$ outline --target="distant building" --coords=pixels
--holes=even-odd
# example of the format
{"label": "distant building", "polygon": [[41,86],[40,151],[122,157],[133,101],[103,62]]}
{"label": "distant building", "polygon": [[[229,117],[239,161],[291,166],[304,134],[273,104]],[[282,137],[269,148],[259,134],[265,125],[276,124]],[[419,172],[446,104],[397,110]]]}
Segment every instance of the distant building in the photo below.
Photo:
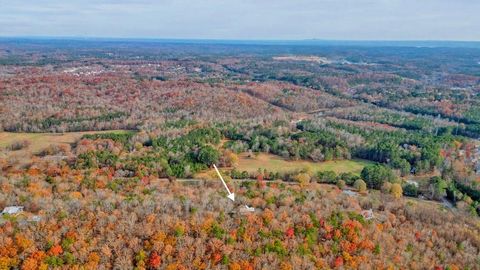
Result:
{"label": "distant building", "polygon": [[374,214],[372,209],[368,210],[363,210],[361,213],[362,216],[367,220],[373,219],[374,218]]}
{"label": "distant building", "polygon": [[250,207],[246,205],[244,206],[246,207],[241,207],[239,211],[241,215],[242,214],[245,214],[255,212],[255,208],[254,207]]}
{"label": "distant building", "polygon": [[358,194],[359,193],[349,190],[343,190],[342,192],[347,195],[353,197],[357,196]]}
{"label": "distant building", "polygon": [[12,215],[17,214],[23,211],[24,207],[22,206],[11,206],[4,208],[4,209],[1,214],[4,215],[2,214],[7,214]]}

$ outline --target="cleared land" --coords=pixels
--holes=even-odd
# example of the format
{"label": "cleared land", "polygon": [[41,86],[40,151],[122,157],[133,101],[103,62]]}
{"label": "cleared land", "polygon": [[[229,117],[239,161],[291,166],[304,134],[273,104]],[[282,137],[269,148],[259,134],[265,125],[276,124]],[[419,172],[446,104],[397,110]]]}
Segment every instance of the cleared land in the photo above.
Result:
{"label": "cleared land", "polygon": [[297,161],[291,161],[275,155],[267,154],[262,153],[255,157],[249,158],[247,153],[242,153],[239,157],[237,169],[241,171],[254,172],[260,168],[276,172],[289,172],[305,168],[314,172],[321,171],[333,171],[337,173],[341,173],[350,172],[359,174],[364,167],[368,164],[372,163],[368,161],[355,159],[356,160],[343,160],[335,161],[317,162],[301,160]]}
{"label": "cleared land", "polygon": [[[324,171],[333,171],[338,174],[351,172],[359,175],[364,167],[369,164],[373,164],[373,162],[358,159],[320,162],[316,162],[303,160],[294,161],[285,159],[277,155],[261,153],[258,156],[248,157],[248,153],[243,153],[239,155],[239,160],[236,169],[240,171],[255,172],[259,169],[267,169],[268,171],[285,173],[288,172],[293,172],[297,170],[306,169],[313,172]],[[195,175],[196,178],[205,179],[217,179],[217,175],[213,169],[212,170],[204,171]],[[230,168],[222,168],[228,170]]]}
{"label": "cleared land", "polygon": [[62,144],[71,144],[75,142],[80,139],[83,135],[87,134],[110,133],[124,133],[132,131],[118,130],[110,130],[108,131],[102,131],[80,132],[56,133],[22,133],[0,132],[0,149],[2,150],[15,142],[25,140],[29,141],[30,145],[25,149],[20,150],[23,151],[29,151],[33,153],[37,153],[45,148],[50,145],[55,144],[61,145]]}

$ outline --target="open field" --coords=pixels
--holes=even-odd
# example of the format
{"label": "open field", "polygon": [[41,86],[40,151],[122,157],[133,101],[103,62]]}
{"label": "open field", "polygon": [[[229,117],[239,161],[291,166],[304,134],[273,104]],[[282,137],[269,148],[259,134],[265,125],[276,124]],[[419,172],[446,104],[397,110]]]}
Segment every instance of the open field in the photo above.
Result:
{"label": "open field", "polygon": [[351,172],[354,173],[359,174],[363,168],[363,167],[372,162],[361,160],[343,160],[335,161],[317,162],[301,160],[297,161],[285,160],[284,158],[274,155],[261,153],[256,157],[249,158],[247,153],[242,153],[239,157],[237,169],[241,171],[253,172],[258,170],[258,168],[265,169],[269,171],[282,172],[290,172],[298,169],[302,169],[306,168],[314,172],[321,171],[333,171],[337,173]]}
{"label": "open field", "polygon": [[[307,169],[313,172],[324,171],[333,171],[338,174],[351,172],[359,175],[363,168],[367,165],[373,163],[369,161],[357,159],[351,160],[328,161],[324,162],[316,162],[304,160],[293,161],[284,159],[282,157],[271,154],[260,153],[258,156],[250,158],[247,153],[241,153],[239,157],[238,165],[235,167],[239,171],[256,172],[259,168],[274,172],[280,172],[282,173],[295,171],[296,170]],[[216,179],[217,177],[213,169],[196,174],[196,177],[204,179]]]}
{"label": "open field", "polygon": [[42,150],[48,146],[52,144],[69,144],[73,143],[79,139],[86,134],[109,133],[113,132],[118,133],[123,133],[131,131],[119,130],[111,130],[107,131],[97,131],[79,132],[57,133],[20,133],[4,132],[0,132],[0,150],[2,150],[15,142],[20,141],[26,140],[30,142],[30,145],[25,149],[20,150],[22,151],[29,151],[33,153],[36,153]]}

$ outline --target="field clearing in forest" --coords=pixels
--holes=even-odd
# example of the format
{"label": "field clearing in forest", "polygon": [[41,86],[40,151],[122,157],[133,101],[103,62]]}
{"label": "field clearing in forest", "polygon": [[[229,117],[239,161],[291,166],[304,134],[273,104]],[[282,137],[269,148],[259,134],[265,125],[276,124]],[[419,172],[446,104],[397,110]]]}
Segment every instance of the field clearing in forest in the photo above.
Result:
{"label": "field clearing in forest", "polygon": [[8,147],[16,142],[27,140],[29,144],[27,148],[17,151],[29,151],[33,153],[39,152],[50,145],[55,144],[59,145],[66,144],[71,144],[75,142],[80,139],[83,135],[87,134],[110,133],[124,133],[132,131],[118,130],[110,130],[106,131],[93,131],[79,132],[57,133],[20,133],[4,132],[0,132],[0,149],[5,150],[4,148]]}
{"label": "field clearing in forest", "polygon": [[[373,164],[373,162],[359,159],[318,162],[303,160],[297,160],[299,161],[288,160],[276,155],[261,153],[256,156],[248,157],[248,153],[242,153],[238,155],[239,159],[237,167],[236,165],[236,170],[241,171],[246,171],[250,173],[259,171],[257,169],[266,169],[270,172],[278,172],[282,173],[293,172],[299,170],[306,169],[314,173],[321,171],[333,171],[338,174],[350,172],[359,175],[364,167],[369,164]],[[217,177],[213,169],[202,172],[196,175],[197,178],[208,179],[216,179]],[[230,168],[222,168],[229,170]]]}
{"label": "field clearing in forest", "polygon": [[290,172],[301,169],[307,169],[313,172],[324,171],[334,171],[336,174],[349,172],[359,174],[365,166],[373,163],[369,161],[356,159],[352,160],[344,160],[332,161],[318,162],[302,160],[294,161],[285,159],[279,156],[261,153],[258,156],[250,158],[246,152],[239,155],[239,160],[237,170],[241,171],[254,172],[260,168],[275,172]]}

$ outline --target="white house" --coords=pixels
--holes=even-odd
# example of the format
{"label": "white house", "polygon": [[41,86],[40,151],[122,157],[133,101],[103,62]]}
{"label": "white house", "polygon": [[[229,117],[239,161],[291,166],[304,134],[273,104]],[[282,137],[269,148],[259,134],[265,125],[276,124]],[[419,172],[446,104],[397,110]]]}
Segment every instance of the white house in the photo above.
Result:
{"label": "white house", "polygon": [[11,215],[19,213],[23,211],[24,207],[22,206],[11,206],[4,208],[4,209],[1,214],[9,214]]}
{"label": "white house", "polygon": [[356,197],[358,194],[359,193],[349,190],[343,190],[342,192],[347,195],[352,197]]}

